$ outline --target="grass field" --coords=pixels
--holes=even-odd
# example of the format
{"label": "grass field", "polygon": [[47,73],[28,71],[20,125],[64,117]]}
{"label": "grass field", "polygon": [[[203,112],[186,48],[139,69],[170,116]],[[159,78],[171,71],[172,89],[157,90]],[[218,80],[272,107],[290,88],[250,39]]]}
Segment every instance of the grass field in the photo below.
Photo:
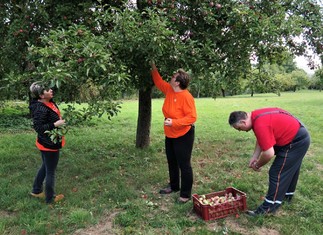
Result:
{"label": "grass field", "polygon": [[[39,152],[35,146],[35,134],[33,129],[20,127],[0,128],[0,234],[114,234],[284,234],[322,234],[323,214],[323,147],[323,93],[316,91],[299,91],[295,93],[282,93],[280,97],[274,94],[258,94],[253,97],[247,95],[213,99],[196,99],[198,117],[192,163],[194,174],[193,193],[203,194],[222,190],[230,186],[236,187],[247,194],[247,207],[253,209],[262,202],[267,190],[269,163],[259,172],[254,172],[247,166],[253,150],[255,139],[253,133],[237,132],[228,125],[227,120],[230,112],[236,110],[250,111],[257,108],[273,106],[286,109],[302,120],[309,130],[312,140],[308,153],[304,160],[296,193],[293,203],[284,205],[275,216],[251,218],[242,213],[238,217],[234,216],[207,222],[196,216],[192,209],[192,202],[182,205],[175,202],[179,194],[160,196],[157,191],[167,183],[168,174],[164,148],[163,119],[161,111],[163,99],[153,100],[153,109],[150,147],[143,150],[135,149],[135,142],[138,104],[136,100],[123,102],[121,113],[110,121],[103,118],[92,121],[90,127],[72,128],[66,136],[67,142],[61,153],[61,158],[57,169],[56,192],[65,194],[65,200],[50,207],[43,201],[29,197],[33,179],[41,162]],[[4,117],[4,113],[0,114],[0,122]]]}

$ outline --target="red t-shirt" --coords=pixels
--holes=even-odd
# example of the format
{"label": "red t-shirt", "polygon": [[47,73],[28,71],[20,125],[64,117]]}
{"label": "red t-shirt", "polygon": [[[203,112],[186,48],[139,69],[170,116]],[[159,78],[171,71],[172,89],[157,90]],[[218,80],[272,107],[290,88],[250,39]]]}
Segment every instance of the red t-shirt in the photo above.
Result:
{"label": "red t-shirt", "polygon": [[254,110],[251,114],[251,117],[253,128],[252,128],[257,139],[257,141],[262,150],[265,151],[274,146],[283,146],[289,144],[293,140],[297,133],[300,127],[299,121],[285,110],[278,108],[265,108],[263,109]]}

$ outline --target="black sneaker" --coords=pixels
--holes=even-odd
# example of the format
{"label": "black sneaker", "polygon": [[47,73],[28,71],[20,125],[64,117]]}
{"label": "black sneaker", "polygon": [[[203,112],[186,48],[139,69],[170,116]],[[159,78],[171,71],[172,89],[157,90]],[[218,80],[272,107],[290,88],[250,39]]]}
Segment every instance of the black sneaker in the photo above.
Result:
{"label": "black sneaker", "polygon": [[177,201],[179,204],[184,204],[191,200],[191,198],[187,198],[179,197]]}
{"label": "black sneaker", "polygon": [[265,213],[260,213],[256,210],[252,211],[253,210],[249,210],[245,213],[248,215],[252,217],[255,217],[261,215],[265,215]]}
{"label": "black sneaker", "polygon": [[255,210],[254,211],[250,210],[247,211],[246,214],[252,217],[260,216],[271,215],[275,214],[275,213],[278,208],[274,209],[275,210],[269,209],[265,210],[265,208],[264,210],[261,206],[259,207]]}
{"label": "black sneaker", "polygon": [[287,195],[286,197],[285,195],[284,202],[291,203],[293,196],[294,195]]}
{"label": "black sneaker", "polygon": [[179,191],[180,190],[172,190],[170,185],[168,185],[168,186],[162,189],[160,189],[159,193],[162,194],[168,194]]}

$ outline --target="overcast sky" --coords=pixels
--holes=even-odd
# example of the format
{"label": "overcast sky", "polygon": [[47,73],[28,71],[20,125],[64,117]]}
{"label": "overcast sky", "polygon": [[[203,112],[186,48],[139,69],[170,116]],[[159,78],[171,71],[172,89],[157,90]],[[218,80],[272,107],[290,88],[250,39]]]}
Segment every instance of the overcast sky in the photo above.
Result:
{"label": "overcast sky", "polygon": [[[295,61],[297,65],[298,68],[303,69],[306,73],[310,74],[314,74],[315,72],[315,70],[311,70],[308,66],[307,63],[308,65],[308,63],[305,57],[303,56],[300,56],[296,57]],[[319,59],[316,55],[315,60],[315,62],[318,66],[319,62]]]}

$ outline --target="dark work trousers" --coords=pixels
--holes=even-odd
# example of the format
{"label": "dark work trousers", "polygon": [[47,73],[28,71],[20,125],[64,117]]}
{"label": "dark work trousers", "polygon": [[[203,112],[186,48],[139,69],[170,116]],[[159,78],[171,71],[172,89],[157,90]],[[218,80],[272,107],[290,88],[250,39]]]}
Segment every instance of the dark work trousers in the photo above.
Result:
{"label": "dark work trousers", "polygon": [[195,127],[193,125],[190,130],[183,136],[176,138],[170,138],[166,137],[165,142],[165,146],[169,172],[170,184],[172,190],[177,191],[180,189],[180,197],[191,198],[191,194],[193,181],[193,171],[191,165],[191,157],[194,140],[195,131]]}
{"label": "dark work trousers", "polygon": [[40,167],[36,176],[33,184],[33,188],[32,192],[37,194],[42,192],[43,190],[43,183],[46,177],[45,188],[46,202],[48,203],[52,202],[55,195],[54,187],[55,185],[55,174],[57,166],[59,159],[59,151],[52,152],[50,151],[41,151],[42,163],[41,167]]}
{"label": "dark work trousers", "polygon": [[293,141],[289,144],[285,146],[281,147],[274,147],[276,156],[274,161],[270,168],[269,173],[269,188],[264,202],[258,209],[269,213],[274,212],[279,208],[285,198],[288,201],[290,201],[295,191],[300,171],[301,164],[304,157],[310,145],[310,136],[305,127],[301,126],[298,132]]}

